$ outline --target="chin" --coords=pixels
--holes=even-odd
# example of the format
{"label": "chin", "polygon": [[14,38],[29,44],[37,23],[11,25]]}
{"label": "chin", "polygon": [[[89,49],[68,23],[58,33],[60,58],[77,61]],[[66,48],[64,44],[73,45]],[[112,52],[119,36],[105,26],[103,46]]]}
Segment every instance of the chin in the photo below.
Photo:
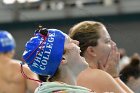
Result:
{"label": "chin", "polygon": [[83,68],[87,68],[89,66],[84,57],[81,57],[82,61],[82,64],[80,65],[83,65]]}

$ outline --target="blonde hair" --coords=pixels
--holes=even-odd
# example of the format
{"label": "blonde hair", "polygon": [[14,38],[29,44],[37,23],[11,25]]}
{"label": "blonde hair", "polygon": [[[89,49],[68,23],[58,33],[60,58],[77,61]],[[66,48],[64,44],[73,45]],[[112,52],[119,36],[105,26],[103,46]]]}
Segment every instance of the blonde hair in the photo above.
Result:
{"label": "blonde hair", "polygon": [[80,42],[79,46],[81,50],[81,55],[82,57],[84,53],[88,46],[95,46],[97,45],[97,41],[99,38],[100,37],[99,32],[101,30],[105,27],[102,23],[94,21],[84,21],[82,22],[81,22],[75,25],[70,29],[69,34],[69,35],[72,39],[77,40]]}

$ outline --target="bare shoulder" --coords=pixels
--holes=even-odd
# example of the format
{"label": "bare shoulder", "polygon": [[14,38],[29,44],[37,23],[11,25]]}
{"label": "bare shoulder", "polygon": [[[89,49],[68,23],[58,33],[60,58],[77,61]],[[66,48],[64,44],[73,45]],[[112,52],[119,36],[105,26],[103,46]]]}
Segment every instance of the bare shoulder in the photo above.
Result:
{"label": "bare shoulder", "polygon": [[104,71],[97,69],[91,69],[89,68],[85,70],[80,73],[77,79],[77,84],[81,86],[86,87],[90,89],[95,90],[97,92],[98,90],[98,92],[103,90],[103,91],[107,89],[110,90],[111,90],[111,87],[109,86],[116,86],[116,82],[114,80],[109,74]]}
{"label": "bare shoulder", "polygon": [[[10,63],[11,66],[17,68],[21,68],[21,63],[22,61],[14,59],[12,59]],[[23,64],[23,69],[28,71],[29,70],[30,71],[28,66],[25,64],[24,66]]]}
{"label": "bare shoulder", "polygon": [[[100,80],[100,79],[104,79],[104,78],[113,78],[107,73],[106,72],[99,69],[90,69],[90,68],[88,68],[85,70],[83,71],[79,74],[78,78],[82,78],[84,76],[84,77],[87,77],[85,79],[88,78],[89,80],[98,80],[99,79]],[[104,77],[104,78],[101,77]],[[84,78],[83,78],[84,79]]]}
{"label": "bare shoulder", "polygon": [[[14,59],[12,59],[10,63],[11,63],[11,65],[20,67],[21,65],[21,63],[22,61]],[[29,70],[29,67],[25,64],[24,63],[23,67],[25,70]]]}
{"label": "bare shoulder", "polygon": [[[21,61],[19,60],[12,59],[10,63],[12,66],[13,67],[16,69],[18,69],[18,72],[20,68],[21,69],[21,63],[20,65]],[[23,68],[23,70],[25,74],[30,75],[35,75],[29,68],[27,64],[25,64],[22,66]]]}
{"label": "bare shoulder", "polygon": [[7,66],[11,67],[14,71],[15,68],[15,70],[19,70],[20,68],[20,62],[22,61],[19,60],[11,59]]}

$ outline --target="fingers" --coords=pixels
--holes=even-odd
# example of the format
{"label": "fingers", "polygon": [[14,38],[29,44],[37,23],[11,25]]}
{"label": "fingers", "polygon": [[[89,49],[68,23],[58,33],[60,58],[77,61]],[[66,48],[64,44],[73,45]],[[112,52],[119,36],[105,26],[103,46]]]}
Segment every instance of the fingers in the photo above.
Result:
{"label": "fingers", "polygon": [[116,62],[119,63],[120,57],[120,53],[118,52],[116,53],[117,57]]}
{"label": "fingers", "polygon": [[119,51],[118,53],[118,48],[116,46],[112,46],[112,49],[110,54],[110,58],[116,62],[114,63],[118,63],[120,56]]}
{"label": "fingers", "polygon": [[115,46],[113,50],[114,54],[113,52],[114,58],[115,63],[119,63],[120,57],[120,53],[118,52],[118,48],[116,47]]}
{"label": "fingers", "polygon": [[[107,61],[104,67],[105,70],[103,70],[107,72],[111,75],[113,76],[116,75],[114,76],[118,75],[118,71],[117,68],[119,60],[119,57],[120,55],[116,46],[115,44],[115,46],[111,46],[111,50],[109,52],[107,59]],[[100,66],[101,68],[101,65]],[[103,68],[102,67],[102,69],[103,69]]]}
{"label": "fingers", "polygon": [[119,57],[119,53],[117,52],[118,50],[116,46],[112,46],[107,58],[105,66],[105,69],[111,68],[109,67],[112,66],[116,67],[117,63],[118,65]]}

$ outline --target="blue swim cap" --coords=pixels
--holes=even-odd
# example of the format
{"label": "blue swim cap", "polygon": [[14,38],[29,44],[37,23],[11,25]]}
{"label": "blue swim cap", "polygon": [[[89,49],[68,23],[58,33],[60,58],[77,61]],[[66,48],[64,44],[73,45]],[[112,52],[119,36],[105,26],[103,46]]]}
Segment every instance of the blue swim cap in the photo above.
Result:
{"label": "blue swim cap", "polygon": [[11,34],[9,32],[5,31],[0,31],[0,53],[9,52],[15,49],[15,41]]}
{"label": "blue swim cap", "polygon": [[24,60],[28,65],[31,70],[37,74],[42,75],[48,76],[47,75],[53,76],[54,75],[56,71],[59,66],[62,59],[63,54],[64,50],[65,36],[65,35],[62,31],[55,29],[46,29],[47,35],[44,35],[39,32],[36,32],[34,37],[33,37],[27,42],[25,46],[25,50],[23,54],[23,58]]}

